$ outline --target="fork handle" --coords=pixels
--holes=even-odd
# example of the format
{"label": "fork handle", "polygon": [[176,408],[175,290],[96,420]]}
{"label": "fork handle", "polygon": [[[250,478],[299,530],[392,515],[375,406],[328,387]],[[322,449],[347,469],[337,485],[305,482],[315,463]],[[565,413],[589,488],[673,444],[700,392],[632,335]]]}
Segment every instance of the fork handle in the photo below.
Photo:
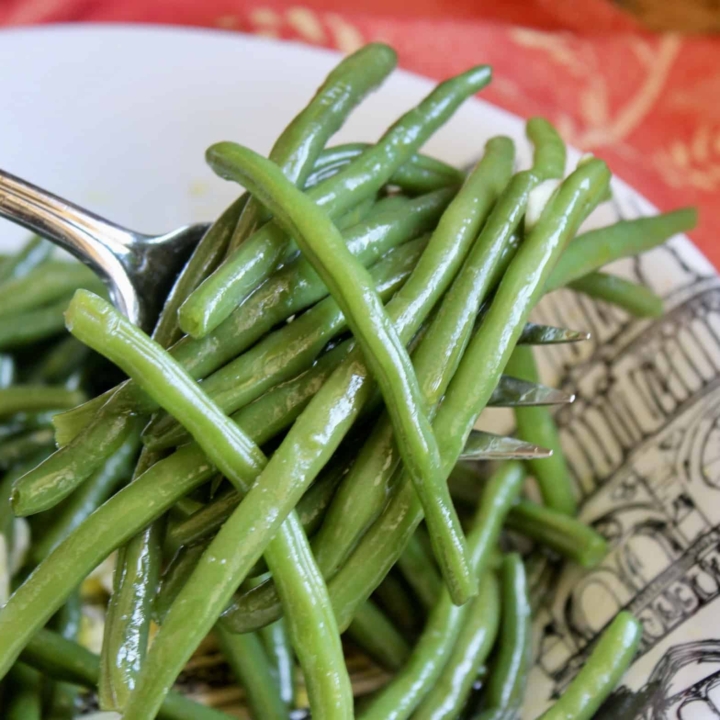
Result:
{"label": "fork handle", "polygon": [[7,172],[0,170],[0,215],[23,226],[63,248],[87,265],[105,281],[111,292],[116,307],[133,321],[137,320],[140,310],[128,271],[135,262],[134,245],[144,237],[114,224],[76,205]]}

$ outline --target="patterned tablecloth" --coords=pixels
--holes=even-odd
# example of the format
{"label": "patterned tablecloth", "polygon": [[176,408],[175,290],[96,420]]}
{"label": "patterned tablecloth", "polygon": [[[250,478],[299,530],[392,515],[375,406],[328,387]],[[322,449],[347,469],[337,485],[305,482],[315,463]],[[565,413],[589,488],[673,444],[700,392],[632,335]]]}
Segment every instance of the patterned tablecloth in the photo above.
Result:
{"label": "patterned tablecloth", "polygon": [[505,0],[500,4],[481,0],[365,0],[360,4],[342,0],[312,0],[305,6],[281,0],[25,0],[0,0],[0,26],[58,22],[143,22],[204,26],[298,40],[349,51],[370,40],[385,40],[397,48],[402,67],[439,79],[482,61],[493,64],[496,78],[483,97],[523,116],[542,114],[558,125],[568,142],[608,160],[614,172],[637,188],[662,209],[693,203],[701,207],[701,224],[692,237],[716,266],[720,266],[720,218],[713,211],[720,194],[720,42],[715,39],[643,32],[635,20],[604,0]]}

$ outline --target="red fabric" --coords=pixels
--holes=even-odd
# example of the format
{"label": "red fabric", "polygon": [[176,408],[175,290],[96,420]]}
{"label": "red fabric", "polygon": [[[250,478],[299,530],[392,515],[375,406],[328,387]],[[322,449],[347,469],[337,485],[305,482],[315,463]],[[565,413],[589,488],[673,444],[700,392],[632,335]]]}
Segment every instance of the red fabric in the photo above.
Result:
{"label": "red fabric", "polygon": [[605,0],[507,0],[499,3],[483,0],[381,0],[308,0],[302,4],[273,0],[0,0],[0,25],[82,21],[146,22],[206,26],[294,39],[349,51],[370,40],[389,41],[398,51],[402,67],[439,79],[484,61],[494,65],[494,82],[482,96],[523,116],[542,114],[557,125],[568,142],[607,159],[614,172],[637,188],[663,210],[694,203],[700,207],[700,227],[691,235],[709,258],[720,268],[720,218],[713,211],[720,195],[720,72],[720,44],[716,39],[644,33],[635,20]]}

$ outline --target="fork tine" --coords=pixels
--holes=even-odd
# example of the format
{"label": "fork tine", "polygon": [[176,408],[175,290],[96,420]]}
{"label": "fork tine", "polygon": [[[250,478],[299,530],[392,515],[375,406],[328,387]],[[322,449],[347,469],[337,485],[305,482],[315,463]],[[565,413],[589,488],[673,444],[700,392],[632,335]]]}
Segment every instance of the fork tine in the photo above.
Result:
{"label": "fork tine", "polygon": [[491,460],[512,459],[529,460],[549,457],[553,454],[551,450],[522,441],[512,437],[496,435],[478,430],[472,430],[459,459],[466,460]]}
{"label": "fork tine", "polygon": [[576,342],[588,340],[591,338],[591,334],[587,332],[577,331],[534,323],[526,323],[524,328],[518,341],[519,344],[533,345],[554,344]]}
{"label": "fork tine", "polygon": [[487,405],[504,407],[529,406],[537,406],[572,403],[575,399],[575,395],[537,383],[505,375],[502,376]]}

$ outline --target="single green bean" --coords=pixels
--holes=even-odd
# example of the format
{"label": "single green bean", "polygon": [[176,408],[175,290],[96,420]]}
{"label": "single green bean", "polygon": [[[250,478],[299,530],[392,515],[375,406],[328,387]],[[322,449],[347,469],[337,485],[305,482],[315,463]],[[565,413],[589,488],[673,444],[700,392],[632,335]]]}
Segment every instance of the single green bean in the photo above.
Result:
{"label": "single green bean", "polygon": [[[213,404],[185,371],[165,352],[103,300],[84,291],[78,291],[67,313],[68,326],[72,333],[118,364],[136,380],[153,399],[183,422],[224,475],[249,496],[256,492],[257,485],[249,487],[268,460],[248,436]],[[343,717],[351,711],[351,691],[348,677],[341,667],[342,650],[330,606],[322,601],[325,586],[315,564],[302,528],[294,512],[265,553],[268,564],[288,599],[292,596],[293,606],[288,615],[299,659],[304,669],[313,703],[319,716]],[[147,667],[126,705],[125,714],[149,717],[157,710],[167,689],[230,597],[234,588],[224,588],[213,603],[197,596],[191,581],[181,591],[147,657]],[[227,583],[227,575],[243,576],[258,559],[267,545],[267,534],[258,532],[259,545],[244,548],[249,552],[235,554],[240,570],[214,561],[215,545],[223,547],[225,525],[206,552],[207,564],[200,563],[191,580],[201,576],[206,566]],[[192,612],[194,632],[188,632],[187,627],[177,636],[175,627],[188,611]],[[297,609],[301,604],[317,620],[313,624]],[[269,521],[272,538],[284,518]],[[193,596],[201,602],[202,614],[192,610]],[[214,579],[204,587],[220,587],[219,577]],[[263,512],[254,516],[256,520],[266,517]],[[301,640],[308,640],[308,648],[301,645]]]}
{"label": "single green bean", "polygon": [[[79,685],[94,691],[97,686],[100,660],[98,656],[74,642],[46,629],[40,629],[31,639],[22,653],[22,661],[51,678]],[[231,716],[196,702],[176,692],[170,691],[157,715],[162,720],[230,720]]]}
{"label": "single green bean", "polygon": [[15,482],[11,499],[14,513],[19,516],[31,515],[51,508],[67,497],[84,481],[105,464],[137,428],[138,421],[127,413],[117,415],[103,406],[100,416],[104,423],[93,425],[90,441],[96,432],[99,436],[98,442],[74,441],[54,453],[43,462]]}
{"label": "single green bean", "polygon": [[[513,148],[505,138],[489,142],[486,155],[446,211],[410,279],[388,305],[388,309],[405,341],[410,339],[456,274],[511,171]],[[354,421],[374,390],[367,368],[359,351],[355,350],[343,362],[310,403],[272,459],[264,475],[272,488],[292,480],[286,468],[296,466],[297,482],[309,483],[332,453],[333,445],[327,444],[315,452],[308,463],[307,438],[317,437],[332,438],[335,446]],[[253,616],[267,618],[271,607],[280,608],[270,585],[250,592],[246,602],[234,603],[231,619],[236,630],[240,632],[247,622],[253,625]],[[366,506],[364,494],[372,492],[377,475],[387,463],[384,455],[367,452],[366,459],[372,466],[357,503],[349,508],[343,522],[352,524],[354,515]],[[314,544],[317,559],[324,574],[331,577],[335,570],[332,559],[336,557],[333,541]],[[340,549],[340,557],[351,549],[356,536],[353,532]],[[392,445],[391,425],[388,421],[385,446]],[[384,502],[386,489],[381,488],[380,508]],[[297,458],[302,458],[303,465],[298,465]]]}
{"label": "single green bean", "polygon": [[564,177],[566,161],[566,148],[564,143],[554,127],[546,119],[539,117],[534,117],[527,121],[526,132],[528,137],[534,145],[534,153],[532,171],[540,180],[553,179],[559,179]]}
{"label": "single green bean", "polygon": [[65,332],[64,313],[70,298],[66,297],[54,304],[37,309],[0,318],[0,350],[4,350],[20,348]]}
{"label": "single green bean", "polygon": [[480,717],[493,717],[499,712],[509,712],[512,716],[518,712],[522,704],[527,675],[531,664],[531,613],[527,590],[527,580],[523,563],[519,555],[512,553],[505,557],[500,570],[502,590],[502,616],[499,637],[499,650],[492,665],[486,688],[486,698],[487,708]]}
{"label": "single green bean", "polygon": [[651,249],[664,242],[676,234],[692,230],[697,225],[697,211],[693,208],[684,208],[675,211],[629,221],[621,221],[609,226],[589,231],[577,237],[568,247],[561,257],[546,284],[545,292],[550,292],[581,278],[618,259],[637,255]]}
{"label": "single green bean", "polygon": [[131,463],[135,457],[138,445],[137,436],[132,434],[113,456],[75,494],[70,497],[57,510],[48,529],[31,546],[31,558],[34,564],[38,564],[61,542],[109,497],[120,484],[129,478],[131,471]]}
{"label": "single green bean", "polygon": [[402,636],[386,616],[372,601],[368,601],[360,607],[348,628],[347,633],[351,640],[363,650],[374,660],[388,670],[398,670],[404,665],[410,653],[410,649]]}
{"label": "single green bean", "polygon": [[272,211],[276,222],[294,237],[327,286],[343,313],[385,398],[385,404],[391,418],[400,453],[423,505],[441,570],[455,600],[460,604],[476,593],[476,583],[467,566],[465,539],[445,484],[439,481],[440,454],[426,414],[421,392],[408,355],[376,291],[371,277],[348,250],[335,226],[323,210],[285,179],[277,167],[249,149],[230,143],[221,143],[211,147],[205,154],[212,168],[223,177],[242,183]]}
{"label": "single green bean", "polygon": [[[409,717],[435,684],[448,660],[469,610],[469,606],[459,607],[452,604],[444,587],[429,617],[423,633],[406,665],[376,697],[362,715],[362,720],[399,720]],[[483,606],[492,601],[488,596],[494,589],[493,585],[484,581],[488,560],[496,545],[505,515],[520,490],[524,475],[522,468],[518,463],[508,463],[495,474],[489,483],[477,512],[468,540],[471,553],[473,571],[484,580],[480,584],[480,597]]]}
{"label": "single green bean", "polygon": [[34,430],[13,437],[0,444],[0,467],[4,468],[8,468],[31,457],[36,456],[41,451],[45,449],[51,449],[53,446],[53,434],[52,429],[48,427]]}
{"label": "single green bean", "polygon": [[[302,186],[318,155],[328,140],[342,125],[350,112],[387,77],[396,64],[396,53],[387,45],[369,44],[344,60],[334,69],[305,109],[298,115],[280,137],[271,151],[270,158],[291,181]],[[233,251],[225,264],[200,286],[180,308],[179,320],[182,330],[193,336],[202,336],[219,325],[251,290],[268,276],[286,249],[288,240],[275,224],[268,224],[244,242],[231,242]],[[238,223],[237,234],[243,238],[262,220],[266,219],[261,201],[255,197],[251,202]],[[384,180],[367,192],[336,208],[335,217],[375,192],[384,184]],[[333,192],[329,187],[324,191],[316,187],[308,192],[317,194],[313,199],[327,201]],[[336,185],[344,170],[323,184]]]}
{"label": "single green bean", "polygon": [[615,275],[598,272],[593,272],[570,283],[568,287],[575,291],[616,306],[637,317],[660,317],[663,313],[663,300],[648,288]]}
{"label": "single green bean", "polygon": [[7,707],[3,714],[4,720],[42,720],[41,676],[37,671],[23,663],[18,663],[12,670],[9,681],[11,692]]}
{"label": "single green bean", "polygon": [[539,720],[590,720],[600,706],[614,689],[630,665],[636,653],[642,634],[642,624],[629,613],[625,611],[618,614],[612,622],[603,632],[597,644],[577,675],[552,707],[544,713]]}
{"label": "single green bean", "polygon": [[563,513],[533,502],[524,500],[519,502],[513,509],[508,518],[508,527],[544,545],[586,568],[592,568],[599,564],[607,553],[607,543],[601,535],[585,524]]}
{"label": "single green bean", "polygon": [[[346,317],[333,297],[326,297],[299,317],[264,338],[251,349],[204,380],[202,388],[225,413],[230,414],[261,396],[266,391],[308,369],[328,342],[347,329]],[[419,238],[392,250],[370,268],[369,275],[381,300],[387,301],[409,275],[427,242],[427,238]],[[156,449],[176,446],[187,441],[187,434],[171,416],[165,416],[165,422],[154,423],[143,435],[147,446]]]}
{"label": "single green bean", "polygon": [[413,715],[414,720],[454,720],[460,716],[482,665],[490,654],[496,639],[500,624],[500,586],[493,572],[489,572],[484,575],[480,595],[474,599],[468,611],[456,644],[449,659],[435,685],[430,691]]}
{"label": "single green bean", "polygon": [[235,676],[245,690],[253,717],[257,720],[282,720],[288,718],[288,708],[280,697],[279,684],[273,676],[269,660],[261,640],[255,633],[235,634],[228,631],[221,620],[215,627],[215,633],[223,653]]}
{"label": "single green bean", "polygon": [[46,262],[52,253],[53,245],[44,239],[34,235],[24,246],[20,252],[12,256],[0,266],[0,283],[4,283],[14,278],[20,278],[25,276],[39,266]]}
{"label": "single green bean", "polygon": [[97,292],[102,292],[103,283],[88,267],[78,263],[58,263],[45,267],[39,267],[24,277],[15,279],[0,285],[0,315],[5,316],[37,309],[67,296],[80,287],[86,287]]}
{"label": "single green bean", "polygon": [[[574,172],[560,187],[533,230],[517,251],[496,292],[481,328],[469,344],[439,408],[434,424],[448,475],[457,461],[476,420],[489,398],[523,328],[527,315],[540,296],[548,275],[564,246],[575,233],[579,225],[600,199],[609,181],[609,173],[603,162],[593,160]],[[410,483],[403,480],[381,516],[367,532],[362,542],[340,572],[330,582],[331,597],[341,628],[356,607],[373,589],[394,563],[423,516]]]}
{"label": "single green bean", "polygon": [[431,557],[425,552],[425,547],[416,532],[408,543],[404,551],[398,560],[398,567],[412,588],[423,607],[428,611],[432,608],[440,594],[441,580]]}
{"label": "single green bean", "polygon": [[274,673],[278,681],[279,691],[281,699],[288,707],[293,707],[295,702],[295,674],[294,657],[284,620],[280,619],[259,631],[265,644],[268,654],[275,666]]}
{"label": "single green bean", "polygon": [[[551,410],[546,407],[516,407],[514,411],[517,427],[517,434],[520,439],[552,450],[552,456],[548,458],[529,460],[527,464],[538,483],[544,503],[549,507],[569,515],[574,515],[577,510],[575,494],[569,470],[560,441],[559,433]],[[506,367],[508,373],[521,379],[533,382],[539,382],[540,378],[531,347],[517,345]]]}
{"label": "single green bean", "polygon": [[[60,681],[52,683],[50,703],[48,710],[48,720],[71,720],[75,717],[77,708],[77,701],[80,688],[74,684]],[[82,601],[79,592],[74,592],[53,620],[54,629],[63,637],[72,641],[76,640],[80,627],[82,616]]]}
{"label": "single green bean", "polygon": [[46,410],[57,410],[71,407],[84,401],[83,391],[69,390],[62,386],[32,385],[24,385],[20,384],[0,389],[0,418],[23,412],[36,412]]}

